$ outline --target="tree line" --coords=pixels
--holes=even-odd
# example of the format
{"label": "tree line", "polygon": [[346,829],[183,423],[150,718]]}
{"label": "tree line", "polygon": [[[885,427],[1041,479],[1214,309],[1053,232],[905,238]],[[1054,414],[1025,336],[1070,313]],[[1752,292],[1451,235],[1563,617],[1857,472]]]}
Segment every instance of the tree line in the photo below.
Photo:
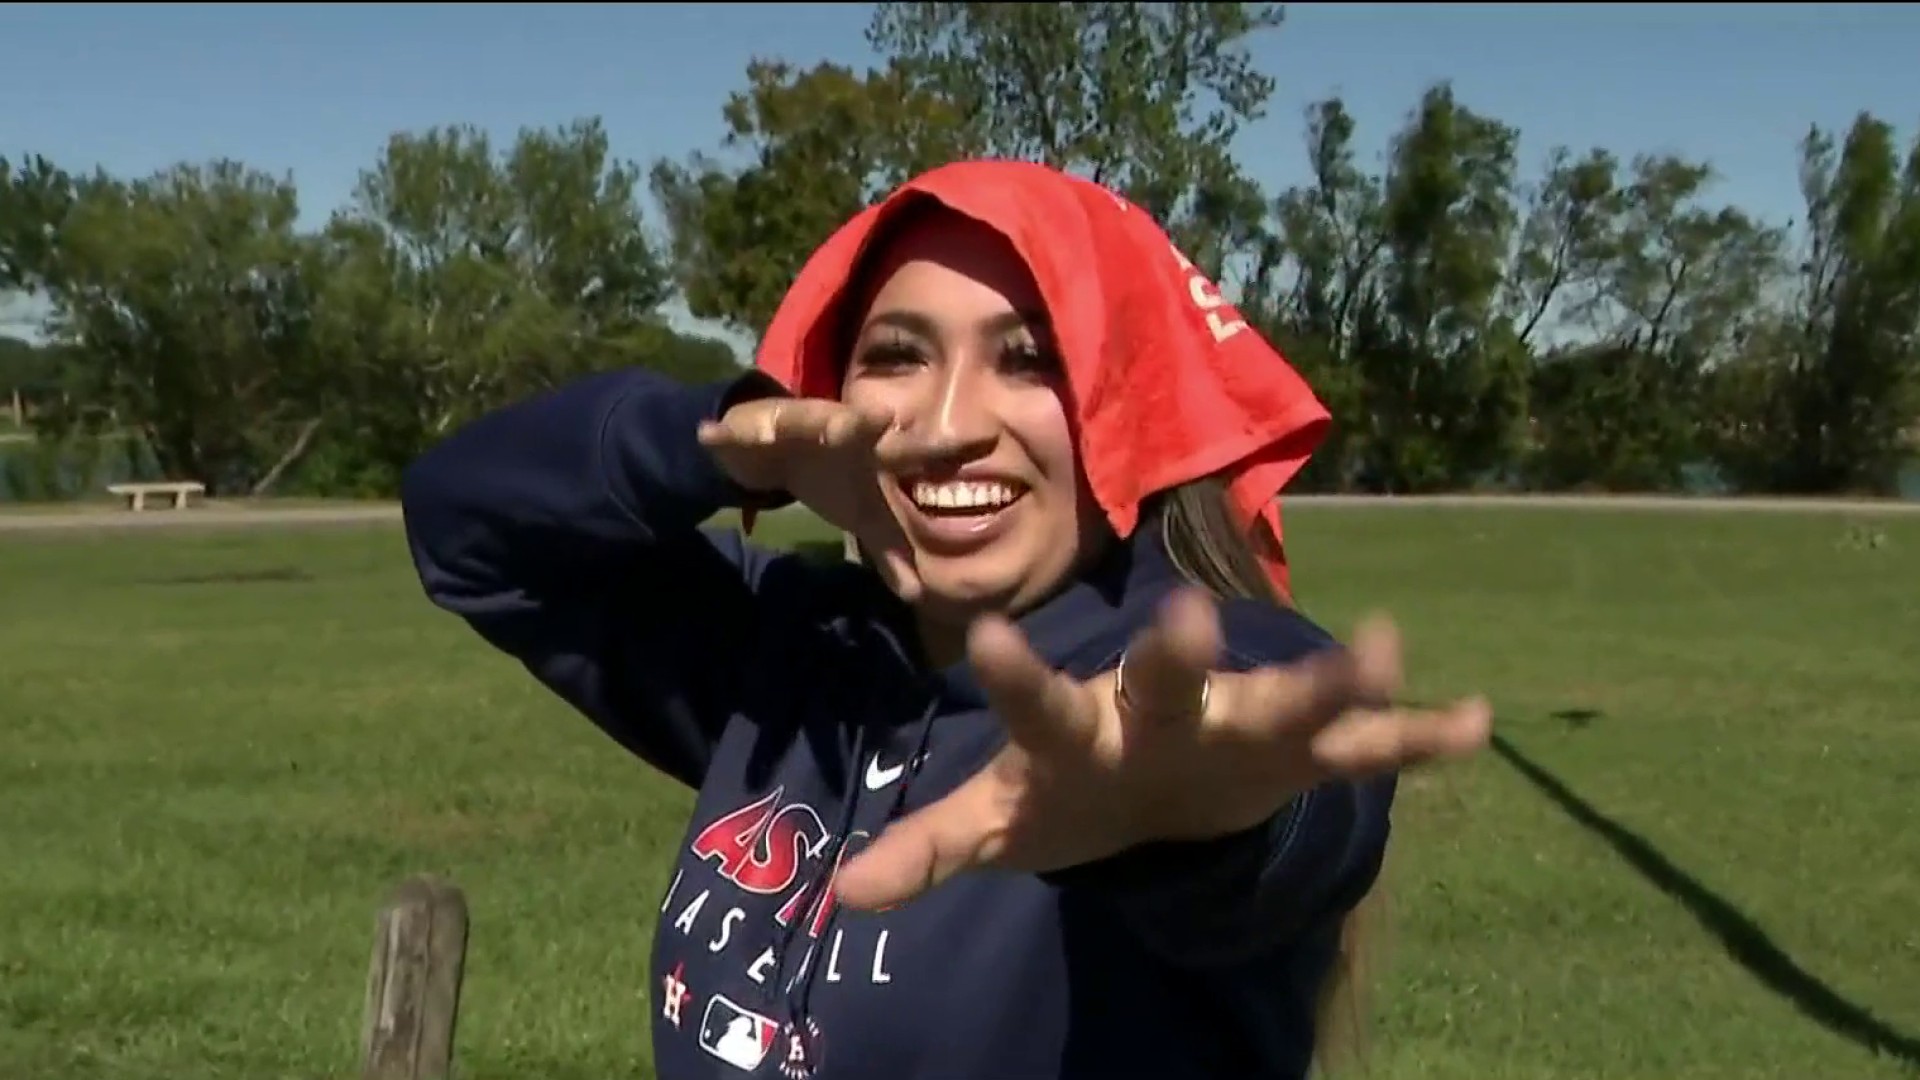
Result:
{"label": "tree line", "polygon": [[[1863,112],[1844,132],[1811,127],[1799,145],[1803,214],[1772,223],[1716,198],[1711,162],[1572,146],[1523,156],[1520,132],[1437,83],[1413,104],[1378,166],[1363,162],[1356,122],[1337,96],[1309,108],[1301,151],[1312,179],[1281,191],[1266,187],[1230,151],[1237,132],[1264,114],[1277,83],[1250,59],[1249,41],[1286,30],[1276,4],[879,3],[866,33],[879,61],[868,69],[759,59],[723,108],[724,133],[715,152],[642,166],[615,159],[598,119],[526,131],[503,147],[468,125],[394,134],[324,227],[301,229],[294,183],[231,160],[182,164],[145,178],[74,173],[33,154],[0,160],[0,290],[38,296],[50,313],[36,345],[0,337],[0,382],[44,447],[68,447],[118,431],[169,475],[194,476],[221,493],[390,494],[403,464],[451,427],[482,411],[584,372],[637,364],[704,379],[735,369],[728,345],[670,329],[661,308],[670,299],[749,337],[761,331],[806,256],[842,222],[898,181],[939,162],[981,154],[1042,160],[1106,183],[1155,216],[1314,384],[1337,420],[1302,489],[1407,492],[1518,486],[1536,489],[1666,490],[1712,475],[1734,491],[1892,493],[1920,432],[1920,140],[1902,145],[1890,124]],[[643,219],[642,195],[651,193],[662,221]]]}

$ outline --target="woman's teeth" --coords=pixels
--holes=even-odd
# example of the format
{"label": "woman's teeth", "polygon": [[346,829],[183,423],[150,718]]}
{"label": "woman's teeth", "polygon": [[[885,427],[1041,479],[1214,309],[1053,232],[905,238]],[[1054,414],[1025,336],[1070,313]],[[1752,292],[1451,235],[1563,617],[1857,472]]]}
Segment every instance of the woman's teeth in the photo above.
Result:
{"label": "woman's teeth", "polygon": [[917,482],[911,486],[911,496],[917,507],[923,510],[960,510],[982,512],[996,511],[1014,502],[1022,492],[1010,485],[996,481],[978,482],[956,482],[943,483]]}

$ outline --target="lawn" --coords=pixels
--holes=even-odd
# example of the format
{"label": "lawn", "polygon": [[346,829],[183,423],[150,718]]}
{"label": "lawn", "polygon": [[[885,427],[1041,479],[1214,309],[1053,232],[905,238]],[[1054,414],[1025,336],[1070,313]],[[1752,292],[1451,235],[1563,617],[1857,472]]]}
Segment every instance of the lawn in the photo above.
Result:
{"label": "lawn", "polygon": [[[469,891],[474,923],[458,1058],[471,1080],[649,1077],[647,941],[687,802],[421,599],[392,525],[313,529],[0,535],[0,1058],[6,1080],[328,1078],[351,1076],[374,912],[387,888],[419,870],[449,874]],[[1420,697],[1484,688],[1499,708],[1497,752],[1404,786],[1393,863],[1394,946],[1382,990],[1376,1075],[1401,1080],[1887,1078],[1920,1073],[1920,721],[1919,516],[1864,523],[1830,516],[1324,507],[1295,512],[1290,542],[1305,606],[1335,629],[1377,604],[1402,618]]]}

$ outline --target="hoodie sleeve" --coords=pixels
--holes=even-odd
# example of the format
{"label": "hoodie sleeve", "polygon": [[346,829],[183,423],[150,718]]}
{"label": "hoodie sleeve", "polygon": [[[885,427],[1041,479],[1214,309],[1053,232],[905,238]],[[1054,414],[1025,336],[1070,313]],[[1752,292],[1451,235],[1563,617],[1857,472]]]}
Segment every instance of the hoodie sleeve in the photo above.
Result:
{"label": "hoodie sleeve", "polygon": [[457,431],[416,460],[403,476],[401,498],[408,548],[430,601],[456,615],[629,750],[683,783],[698,785],[739,686],[737,671],[759,627],[756,591],[793,561],[746,546],[737,532],[704,531],[699,524],[724,508],[770,509],[789,500],[751,495],[730,481],[695,438],[698,425],[736,402],[785,392],[757,371],[718,385],[683,386],[650,371],[628,370],[590,377],[486,415]]}
{"label": "hoodie sleeve", "polygon": [[[1371,889],[1384,859],[1395,780],[1391,775],[1364,782],[1332,781],[1301,794],[1265,822],[1242,832],[1204,841],[1148,843],[1113,858],[1067,871],[1059,881],[1105,895],[1150,949],[1169,962],[1191,968],[1233,965],[1282,949],[1322,923],[1345,914]],[[1282,611],[1223,608],[1230,669],[1243,670],[1262,664],[1287,663],[1339,644],[1302,616]]]}

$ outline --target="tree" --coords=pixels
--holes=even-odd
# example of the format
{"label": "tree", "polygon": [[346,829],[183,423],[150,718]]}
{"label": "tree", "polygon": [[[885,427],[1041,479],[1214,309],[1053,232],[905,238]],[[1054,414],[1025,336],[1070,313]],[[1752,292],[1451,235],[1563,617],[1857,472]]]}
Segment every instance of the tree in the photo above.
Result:
{"label": "tree", "polygon": [[179,166],[141,180],[122,182],[100,177],[78,187],[58,222],[44,224],[40,265],[29,270],[53,305],[47,328],[66,359],[65,385],[75,408],[42,412],[35,422],[55,435],[75,428],[92,431],[116,422],[141,437],[166,473],[202,479],[213,493],[250,490],[299,440],[312,397],[303,392],[312,360],[307,332],[313,264],[311,244],[293,229],[298,208],[291,182],[247,169],[235,161],[219,161],[203,166]]}
{"label": "tree", "polygon": [[1445,83],[1430,88],[1391,144],[1386,170],[1372,176],[1355,164],[1353,120],[1336,97],[1308,109],[1307,152],[1314,180],[1281,194],[1274,207],[1281,240],[1260,258],[1253,295],[1243,305],[1301,366],[1341,420],[1302,480],[1320,486],[1421,490],[1518,479],[1547,486],[1661,487],[1675,485],[1701,452],[1699,399],[1707,372],[1732,361],[1755,334],[1776,259],[1778,235],[1735,210],[1705,204],[1711,169],[1670,157],[1640,157],[1624,171],[1612,153],[1554,148],[1532,184],[1518,180],[1518,131],[1461,105]]}
{"label": "tree", "polygon": [[939,99],[969,121],[979,151],[996,156],[1042,161],[1086,176],[1123,194],[1165,226],[1185,253],[1217,280],[1226,254],[1256,238],[1263,215],[1260,192],[1231,156],[1230,143],[1243,124],[1263,117],[1275,80],[1255,67],[1247,48],[1250,38],[1283,23],[1280,5],[1253,3],[884,3],[877,5],[867,38],[919,92]]}
{"label": "tree", "polygon": [[[59,232],[78,192],[73,178],[41,156],[28,155],[17,165],[0,157],[0,333],[26,328],[25,300],[45,291],[48,276],[54,272]],[[50,350],[36,349],[16,337],[0,336],[0,400],[16,424],[23,420],[29,399],[40,401],[50,395],[58,374]]]}
{"label": "tree", "polygon": [[319,293],[315,324],[320,350],[328,357],[330,386],[351,408],[339,420],[348,427],[327,449],[328,466],[341,484],[364,489],[388,489],[406,463],[436,436],[480,412],[581,373],[651,359],[647,346],[664,342],[658,307],[670,290],[667,272],[649,240],[638,202],[639,169],[612,158],[606,133],[597,119],[550,130],[523,130],[510,148],[498,153],[485,133],[459,126],[393,135],[374,167],[363,173],[350,206],[333,217],[325,236],[326,283]]}
{"label": "tree", "polygon": [[877,196],[926,168],[959,156],[971,146],[958,113],[937,98],[914,90],[897,69],[859,73],[827,62],[803,71],[781,62],[756,61],[748,67],[748,89],[731,95],[723,111],[727,129],[721,145],[744,162],[731,170],[714,158],[697,155],[685,166],[662,160],[652,168],[651,186],[671,229],[674,272],[692,313],[759,335],[810,253]]}
{"label": "tree", "polygon": [[1458,104],[1447,84],[1430,87],[1392,146],[1382,209],[1386,254],[1380,301],[1364,314],[1357,357],[1370,390],[1365,415],[1371,429],[1365,464],[1373,483],[1390,492],[1471,486],[1511,460],[1525,413],[1526,354],[1499,313],[1498,298],[1516,222],[1515,195],[1518,131]]}
{"label": "tree", "polygon": [[[1734,208],[1703,203],[1714,174],[1709,166],[1670,156],[1640,156],[1632,162],[1604,230],[1592,233],[1591,259],[1581,259],[1579,311],[1592,336],[1579,346],[1551,351],[1537,366],[1533,386],[1539,437],[1529,468],[1536,484],[1642,490],[1679,487],[1689,466],[1703,462],[1711,442],[1709,387],[1713,372],[1738,360],[1767,313],[1766,291],[1777,275],[1780,235]],[[1604,191],[1595,157],[1589,191]],[[1586,218],[1599,231],[1601,214]]]}
{"label": "tree", "polygon": [[1724,374],[1722,403],[1746,422],[1719,433],[1723,465],[1746,485],[1784,491],[1894,493],[1920,414],[1920,138],[1909,148],[1903,165],[1889,125],[1861,113],[1838,148],[1831,135],[1814,126],[1803,141],[1801,177],[1806,206],[1805,241],[1791,303],[1747,363]]}
{"label": "tree", "polygon": [[345,209],[317,234],[298,230],[294,185],[230,161],[178,166],[146,179],[73,178],[37,158],[0,176],[5,215],[0,254],[9,285],[45,295],[50,339],[28,387],[34,426],[52,445],[112,428],[134,437],[166,473],[202,479],[215,494],[261,494],[279,485],[324,492],[390,495],[405,464],[451,424],[579,373],[629,365],[650,365],[689,379],[716,379],[738,366],[727,345],[672,332],[658,311],[670,283],[639,216],[637,168],[612,160],[598,121],[523,133],[503,155],[471,128],[396,135]]}
{"label": "tree", "polygon": [[1352,145],[1356,126],[1338,98],[1320,102],[1308,110],[1308,153],[1315,179],[1280,195],[1274,207],[1282,238],[1274,253],[1281,265],[1263,267],[1247,305],[1319,389],[1340,421],[1305,480],[1318,485],[1408,492],[1471,485],[1508,463],[1519,438],[1525,407],[1526,353],[1500,303],[1516,222],[1514,199],[1517,131],[1460,105],[1446,84],[1432,86],[1393,141],[1385,173],[1371,176],[1356,166]]}
{"label": "tree", "polygon": [[56,254],[60,226],[78,194],[75,180],[44,157],[29,154],[17,165],[0,157],[0,295],[17,290],[31,294],[43,288]]}
{"label": "tree", "polygon": [[652,172],[652,185],[673,229],[675,274],[693,313],[758,334],[810,253],[844,222],[904,179],[941,163],[981,155],[1040,160],[1108,184],[1157,217],[1194,260],[1217,276],[1225,256],[1260,235],[1264,210],[1258,190],[1233,161],[1227,146],[1241,124],[1262,114],[1273,80],[1253,69],[1244,44],[1249,35],[1280,23],[1278,7],[1261,4],[879,4],[867,35],[884,62],[865,72],[827,63],[804,70],[761,59],[748,66],[748,87],[728,100],[722,158],[698,156],[685,165],[661,161]]}
{"label": "tree", "polygon": [[1275,344],[1316,390],[1335,419],[1324,442],[1296,482],[1300,487],[1346,489],[1358,474],[1363,428],[1351,422],[1363,414],[1366,387],[1352,353],[1358,317],[1378,302],[1378,278],[1385,256],[1381,182],[1358,168],[1352,144],[1357,126],[1339,98],[1313,103],[1306,111],[1306,155],[1313,181],[1284,191],[1273,203],[1278,235],[1260,250],[1240,305],[1242,314]]}
{"label": "tree", "polygon": [[45,408],[59,408],[63,394],[63,370],[57,350],[37,346],[21,338],[0,334],[0,413],[16,425],[25,423],[29,414]]}
{"label": "tree", "polygon": [[1629,195],[1618,183],[1618,161],[1612,153],[1597,148],[1576,159],[1566,147],[1556,147],[1549,153],[1541,179],[1532,185],[1502,292],[1502,302],[1520,345],[1533,348],[1543,331],[1565,325],[1592,326],[1616,247],[1615,238]]}

